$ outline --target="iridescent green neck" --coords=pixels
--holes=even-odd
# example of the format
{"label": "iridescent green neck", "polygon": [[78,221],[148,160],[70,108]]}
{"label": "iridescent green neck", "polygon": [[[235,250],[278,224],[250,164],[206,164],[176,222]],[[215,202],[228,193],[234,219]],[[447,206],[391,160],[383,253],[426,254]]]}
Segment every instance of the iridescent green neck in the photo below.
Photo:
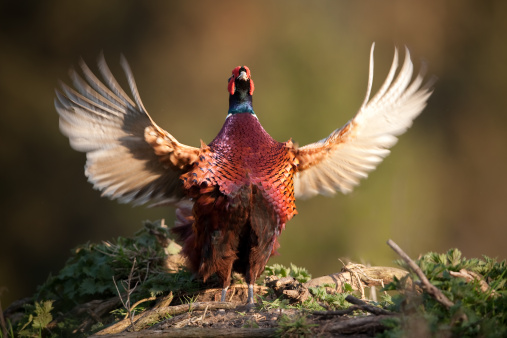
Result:
{"label": "iridescent green neck", "polygon": [[229,107],[228,114],[230,115],[240,113],[250,113],[255,115],[253,108],[252,101],[252,96],[246,91],[240,90],[236,90],[234,94],[229,96]]}

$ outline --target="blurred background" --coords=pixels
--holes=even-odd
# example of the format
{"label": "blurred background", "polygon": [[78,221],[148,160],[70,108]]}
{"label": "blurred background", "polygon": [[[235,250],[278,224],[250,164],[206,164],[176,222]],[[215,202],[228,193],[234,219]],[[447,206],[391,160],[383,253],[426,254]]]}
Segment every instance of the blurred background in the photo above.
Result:
{"label": "blurred background", "polygon": [[0,113],[0,285],[3,309],[16,299],[31,295],[50,273],[58,273],[75,245],[131,235],[142,226],[142,220],[165,218],[169,225],[174,221],[173,208],[134,208],[100,197],[84,177],[85,155],[72,150],[58,128],[58,118],[53,105],[54,89],[60,80],[68,82],[67,71],[82,57],[91,67],[102,50],[114,73],[124,82],[118,58],[122,52],[130,62],[145,106],[157,123],[186,145],[199,146],[200,138],[208,144],[220,129],[229,106],[225,83],[235,65],[249,65],[256,85],[254,108],[265,129],[276,139],[284,142],[291,137],[301,145],[319,140],[348,121],[360,107],[366,91],[370,44],[375,41],[376,89],[384,79],[392,61],[394,46],[409,47],[417,70],[426,61],[429,74],[439,77],[427,108],[378,169],[351,194],[297,201],[299,213],[282,232],[280,254],[269,262],[305,266],[315,276],[340,271],[339,258],[375,265],[392,265],[393,254],[384,242],[391,237],[412,257],[431,251],[442,252],[457,246],[468,257],[492,256],[504,260],[507,256],[507,125],[507,19],[507,2],[421,1],[250,1],[107,1],[2,1],[0,5],[0,97],[3,107]]}

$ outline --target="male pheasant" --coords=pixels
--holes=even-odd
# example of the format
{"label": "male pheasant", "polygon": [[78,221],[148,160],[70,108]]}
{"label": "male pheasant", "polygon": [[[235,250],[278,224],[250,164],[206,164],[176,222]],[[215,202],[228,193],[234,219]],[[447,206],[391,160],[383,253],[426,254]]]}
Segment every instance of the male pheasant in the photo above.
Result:
{"label": "male pheasant", "polygon": [[142,104],[132,73],[126,61],[122,58],[121,63],[127,77],[134,101],[122,89],[101,57],[98,62],[104,83],[98,79],[82,61],[80,65],[85,79],[72,70],[70,75],[75,89],[64,84],[56,92],[55,106],[60,116],[60,130],[68,137],[73,148],[87,154],[85,173],[91,183],[106,196],[124,203],[161,205],[174,204],[177,208],[177,221],[173,230],[183,242],[183,253],[187,256],[190,269],[205,280],[215,273],[223,283],[222,300],[224,302],[232,271],[243,274],[249,286],[248,303],[253,303],[253,284],[263,271],[268,260],[278,247],[277,239],[286,224],[296,213],[295,197],[309,197],[319,194],[329,195],[339,191],[347,194],[363,178],[380,163],[397,140],[396,136],[402,134],[423,109],[431,92],[429,85],[423,85],[423,73],[412,79],[413,65],[407,48],[404,62],[396,77],[398,66],[398,53],[395,49],[393,64],[384,83],[374,97],[370,99],[373,76],[373,44],[370,55],[370,71],[366,98],[355,117],[344,126],[332,132],[327,138],[300,148],[290,140],[282,143],[275,140],[263,129],[253,109],[252,98],[254,87],[249,68],[245,66],[235,67],[228,82],[229,108],[224,125],[213,141],[207,145],[202,142],[200,147],[193,147],[182,144],[154,122]]}

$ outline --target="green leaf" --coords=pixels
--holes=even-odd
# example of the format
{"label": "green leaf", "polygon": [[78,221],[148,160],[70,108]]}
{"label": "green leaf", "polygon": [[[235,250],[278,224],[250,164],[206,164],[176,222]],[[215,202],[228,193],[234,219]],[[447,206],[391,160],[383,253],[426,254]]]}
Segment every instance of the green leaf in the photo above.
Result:
{"label": "green leaf", "polygon": [[354,291],[352,287],[349,283],[345,283],[344,286],[344,290],[347,292],[352,292]]}
{"label": "green leaf", "polygon": [[35,315],[33,319],[32,327],[40,330],[45,328],[51,322],[53,318],[50,312],[53,308],[53,301],[49,300],[40,303],[38,302],[35,303]]}
{"label": "green leaf", "polygon": [[79,293],[82,295],[92,295],[97,293],[98,291],[97,286],[94,279],[92,278],[85,278],[80,285],[79,289]]}

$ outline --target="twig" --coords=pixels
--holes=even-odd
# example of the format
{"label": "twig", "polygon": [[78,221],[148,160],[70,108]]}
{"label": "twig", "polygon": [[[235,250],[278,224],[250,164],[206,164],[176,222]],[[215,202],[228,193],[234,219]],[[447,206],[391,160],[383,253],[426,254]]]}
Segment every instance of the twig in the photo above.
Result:
{"label": "twig", "polygon": [[347,295],[349,296],[346,296],[345,300],[357,306],[362,310],[366,311],[375,315],[391,315],[395,314],[391,312],[386,310],[369,304],[351,295]]}
{"label": "twig", "polygon": [[465,269],[461,269],[459,272],[451,271],[449,271],[449,274],[454,277],[466,279],[464,280],[468,283],[469,283],[473,281],[478,281],[479,283],[480,288],[482,292],[489,293],[489,296],[495,296],[496,294],[495,290],[490,287],[485,280],[484,277],[477,273]]}
{"label": "twig", "polygon": [[205,318],[208,308],[208,304],[205,309],[204,313],[201,319],[201,322],[203,322]]}
{"label": "twig", "polygon": [[233,287],[231,291],[231,296],[230,294],[229,302],[231,302],[236,292],[236,288]]}
{"label": "twig", "polygon": [[125,319],[128,317],[131,323],[132,328],[134,328],[134,313],[130,303],[130,295],[134,292],[138,285],[139,281],[138,280],[132,289],[130,286],[132,281],[134,269],[136,262],[135,256],[134,259],[131,270],[128,277],[127,282],[122,281],[122,285],[127,294],[127,298],[125,301],[123,298],[115,280],[113,275],[113,282],[118,293],[120,299],[123,305],[127,312]]}
{"label": "twig", "polygon": [[[345,267],[348,269],[352,268],[362,274],[364,277],[363,283],[367,285],[372,281],[380,284],[383,289],[385,287],[384,282],[382,278],[373,278],[367,274],[365,273],[364,269],[368,268],[367,267],[361,264],[357,264],[349,263],[349,265]],[[371,287],[373,294],[375,291],[375,285],[372,285]],[[384,291],[384,294],[387,295],[387,291]]]}
{"label": "twig", "polygon": [[143,281],[143,283],[146,282],[147,279],[149,275],[150,269],[150,261],[148,261],[147,264],[146,270],[145,277]]}
{"label": "twig", "polygon": [[393,241],[389,239],[387,243],[407,264],[408,266],[419,278],[421,280],[423,289],[440,303],[448,309],[455,304],[447,298],[438,288],[431,284],[421,269],[401,248]]}
{"label": "twig", "polygon": [[[354,264],[350,267],[349,266],[344,264],[343,261],[340,260],[344,266],[342,269],[342,271],[344,270],[350,273],[351,274],[351,278],[353,281],[352,276],[354,276],[356,278],[358,286],[360,290],[361,294],[361,299],[366,299],[365,294],[363,283],[357,272],[357,266],[358,265]],[[364,272],[361,273],[369,278]]]}
{"label": "twig", "polygon": [[136,307],[142,303],[149,301],[156,300],[156,297],[155,296],[151,296],[153,297],[146,298],[138,301],[131,306],[131,311],[133,311]]}
{"label": "twig", "polygon": [[[379,301],[378,300],[377,295],[376,288],[377,287],[373,286],[370,288],[370,292],[369,299],[375,302]],[[385,294],[388,294],[386,293],[388,292],[384,291]],[[384,289],[384,286],[383,287]]]}

